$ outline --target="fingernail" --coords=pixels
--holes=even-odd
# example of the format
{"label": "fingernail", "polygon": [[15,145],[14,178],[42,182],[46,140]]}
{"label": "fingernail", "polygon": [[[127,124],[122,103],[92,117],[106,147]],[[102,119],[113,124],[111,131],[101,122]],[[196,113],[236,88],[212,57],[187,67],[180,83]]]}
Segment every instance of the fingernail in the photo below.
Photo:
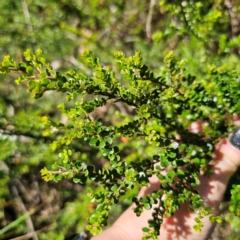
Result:
{"label": "fingernail", "polygon": [[235,147],[240,150],[240,128],[236,130],[232,133],[232,134],[229,140],[231,144]]}

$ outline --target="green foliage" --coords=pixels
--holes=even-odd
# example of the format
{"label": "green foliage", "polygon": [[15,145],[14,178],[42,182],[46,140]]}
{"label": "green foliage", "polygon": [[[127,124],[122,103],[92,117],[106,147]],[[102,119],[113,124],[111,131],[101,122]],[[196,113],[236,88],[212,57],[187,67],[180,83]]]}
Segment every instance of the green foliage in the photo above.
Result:
{"label": "green foliage", "polygon": [[231,204],[229,208],[230,212],[234,213],[237,217],[238,216],[240,215],[239,209],[240,210],[239,202],[240,198],[240,185],[234,185],[232,186],[231,195],[232,195],[231,198]]}
{"label": "green foliage", "polygon": [[[41,178],[65,190],[65,183],[73,187],[82,185],[81,196],[73,191],[58,190],[63,199],[63,209],[49,220],[41,216],[36,222],[44,223],[59,222],[59,226],[51,225],[47,233],[39,233],[40,239],[62,239],[79,223],[76,231],[81,231],[85,227],[84,218],[71,212],[80,212],[88,221],[87,229],[93,234],[99,233],[108,222],[109,212],[130,195],[136,206],[133,211],[139,216],[145,209],[151,209],[154,204],[159,204],[144,230],[144,239],[156,239],[164,216],[171,216],[185,202],[190,201],[190,209],[199,213],[194,230],[201,231],[203,217],[209,216],[211,221],[220,222],[219,216],[214,216],[194,189],[199,183],[198,175],[201,170],[207,171],[214,144],[223,136],[227,136],[235,127],[225,116],[235,113],[240,114],[239,89],[238,30],[231,25],[240,9],[234,2],[234,11],[222,1],[209,1],[205,3],[194,1],[162,1],[154,6],[150,15],[148,1],[89,1],[35,1],[22,0],[18,2],[8,1],[0,4],[3,16],[0,20],[0,25],[5,25],[8,32],[0,41],[2,58],[0,72],[4,77],[0,87],[1,98],[0,103],[0,143],[5,149],[0,158],[6,170],[1,172],[0,194],[5,197],[7,203],[11,193],[3,188],[6,183],[13,185],[10,179],[23,181],[24,175],[33,176],[41,169]],[[161,182],[160,190],[139,199],[133,196],[140,187],[148,184],[148,178],[155,174]],[[229,186],[232,195],[230,211],[239,216],[239,189],[234,180]],[[206,121],[202,134],[195,134],[188,132],[189,124],[200,119]],[[24,93],[26,88],[36,100],[31,99]],[[13,86],[12,78],[16,79],[16,84],[22,84],[23,88]],[[89,211],[87,196],[92,203]],[[147,38],[143,28],[146,23]],[[54,61],[62,67],[58,70]],[[28,50],[21,54],[23,48]],[[41,181],[35,177],[34,182]],[[68,215],[73,216],[70,222]],[[31,13],[30,19],[27,12]],[[10,108],[15,110],[11,113]]]}
{"label": "green foliage", "polygon": [[[216,112],[220,103],[214,100],[209,91],[209,85],[193,76],[186,70],[183,61],[177,61],[171,52],[166,55],[164,68],[161,75],[155,76],[146,65],[138,52],[134,56],[127,58],[120,52],[115,53],[115,58],[118,68],[117,73],[101,65],[98,59],[88,51],[83,54],[85,62],[91,67],[93,72],[91,76],[73,71],[68,71],[63,74],[53,71],[40,50],[33,54],[29,50],[24,53],[25,62],[17,64],[9,58],[5,58],[2,64],[2,72],[14,71],[23,73],[16,80],[17,84],[28,80],[28,90],[34,94],[35,98],[39,98],[46,92],[50,90],[66,92],[67,101],[76,101],[75,106],[67,108],[63,105],[59,106],[70,122],[66,124],[59,122],[51,126],[62,132],[61,137],[52,143],[52,150],[62,149],[59,154],[59,160],[55,171],[44,168],[41,172],[44,179],[58,181],[64,178],[73,178],[73,182],[84,184],[88,179],[103,184],[104,190],[98,192],[90,191],[88,195],[92,201],[96,201],[98,205],[94,213],[88,220],[89,224],[87,228],[93,235],[101,232],[101,227],[107,224],[108,213],[111,208],[127,190],[134,187],[137,183],[145,185],[148,178],[156,174],[161,181],[161,190],[138,200],[134,198],[136,207],[134,211],[138,216],[143,212],[143,208],[148,210],[159,201],[164,210],[155,209],[152,220],[148,223],[151,230],[143,229],[149,236],[158,235],[164,214],[169,217],[179,208],[179,204],[190,200],[192,210],[202,209],[199,213],[194,229],[200,232],[202,227],[201,218],[212,213],[210,208],[203,207],[203,202],[193,188],[200,183],[197,177],[201,168],[204,169],[211,158],[212,146],[225,132],[218,127],[229,129],[233,127],[231,122],[219,122],[224,109]],[[114,123],[110,126],[104,125],[101,119],[92,120],[89,113],[111,101],[120,101],[134,108],[136,113],[128,123],[118,127]],[[141,159],[141,165],[135,161],[125,161],[119,148],[114,144],[119,136],[134,137],[139,141],[145,141],[159,149],[157,154],[148,159]],[[89,143],[89,145],[98,149],[109,163],[106,167],[99,167],[88,165],[80,159],[74,159],[71,145],[79,138]],[[229,96],[236,96],[238,92],[238,87],[232,87],[232,82],[236,77],[235,71],[220,74],[228,74],[230,78],[224,78],[224,86],[227,86],[226,91],[222,90],[229,113],[236,112],[239,108],[239,103]],[[200,118],[206,120],[209,124],[202,136],[190,133],[187,129],[191,122]],[[214,74],[210,71],[214,88],[222,87],[222,83],[219,79],[219,74]],[[178,168],[187,164],[185,173]],[[165,168],[170,168],[165,175],[160,174]],[[92,95],[94,100],[87,100],[87,95]],[[75,100],[77,96],[83,96],[79,102]],[[202,141],[203,137],[207,136],[208,140]],[[176,189],[171,185],[176,182]],[[155,170],[154,164],[158,164]],[[179,177],[177,183],[175,177]],[[163,194],[165,199],[161,201]],[[47,85],[44,80],[48,81]]]}

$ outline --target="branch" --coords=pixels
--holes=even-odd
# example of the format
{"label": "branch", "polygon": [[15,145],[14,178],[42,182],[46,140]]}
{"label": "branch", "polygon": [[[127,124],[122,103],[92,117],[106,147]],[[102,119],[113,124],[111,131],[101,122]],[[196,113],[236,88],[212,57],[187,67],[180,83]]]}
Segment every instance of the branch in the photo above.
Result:
{"label": "branch", "polygon": [[52,226],[52,224],[49,225],[44,227],[36,231],[32,232],[26,234],[15,238],[11,238],[11,240],[25,240],[30,238],[33,237],[34,234],[47,230],[48,228]]}
{"label": "branch", "polygon": [[12,186],[11,189],[12,193],[15,198],[17,198],[18,201],[20,206],[20,211],[25,215],[27,214],[26,218],[26,222],[28,229],[28,233],[29,233],[33,234],[30,236],[34,239],[32,240],[39,240],[37,235],[34,229],[34,226],[31,218],[23,202],[22,201],[22,200],[19,195],[17,188],[14,186]]}
{"label": "branch", "polygon": [[150,2],[149,11],[147,16],[146,25],[146,33],[148,38],[151,38],[151,26],[153,11],[153,9],[156,3],[156,0],[151,0]]}
{"label": "branch", "polygon": [[28,26],[28,32],[29,30],[32,34],[33,30],[33,29],[31,21],[30,15],[27,4],[25,0],[21,0],[22,7],[26,22]]}

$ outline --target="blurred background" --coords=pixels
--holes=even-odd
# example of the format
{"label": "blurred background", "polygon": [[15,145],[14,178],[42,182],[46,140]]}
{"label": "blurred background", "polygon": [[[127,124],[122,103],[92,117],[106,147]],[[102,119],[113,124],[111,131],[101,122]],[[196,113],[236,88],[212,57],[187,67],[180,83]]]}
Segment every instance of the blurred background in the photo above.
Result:
{"label": "blurred background", "polygon": [[[157,74],[163,66],[163,58],[168,51],[173,50],[177,57],[184,59],[187,68],[193,75],[204,76],[205,66],[212,64],[217,66],[225,64],[227,68],[234,68],[239,70],[240,38],[240,4],[239,0],[180,1],[134,0],[130,1],[124,0],[7,0],[0,2],[0,59],[9,54],[15,61],[22,61],[23,52],[27,49],[36,50],[41,48],[54,69],[60,72],[69,69],[88,71],[80,57],[84,50],[89,49],[98,57],[104,65],[114,67],[114,52],[120,50],[130,57],[136,51],[140,51],[144,60],[152,70]],[[15,84],[14,80],[15,74],[0,76],[0,236],[1,240],[12,239],[19,240],[24,239],[43,240],[53,239],[62,240],[72,236],[84,230],[86,225],[86,219],[94,208],[94,203],[90,203],[86,193],[86,188],[90,183],[83,186],[66,179],[57,182],[46,182],[42,180],[40,170],[44,167],[50,168],[58,159],[58,154],[51,151],[49,145],[60,133],[46,134],[45,126],[42,121],[42,116],[47,116],[54,120],[67,121],[57,108],[59,104],[65,101],[65,95],[61,93],[48,93],[36,101],[26,90],[27,86]],[[239,239],[240,220],[228,212],[229,193],[226,193],[225,200],[221,208],[223,222],[218,225],[212,239]],[[114,122],[122,121],[122,115],[131,118],[133,109],[120,104],[108,104],[93,113],[93,119],[104,118],[105,124],[110,125]],[[147,157],[149,152],[155,151],[143,142],[130,142],[123,137],[119,139],[119,145],[126,158],[134,159],[141,155]],[[89,147],[82,139],[74,144],[75,157],[96,165],[102,165],[106,162],[99,153]],[[113,222],[120,213],[130,205],[132,196],[137,193],[133,191],[112,209],[109,223]],[[97,189],[99,186],[90,186]]]}

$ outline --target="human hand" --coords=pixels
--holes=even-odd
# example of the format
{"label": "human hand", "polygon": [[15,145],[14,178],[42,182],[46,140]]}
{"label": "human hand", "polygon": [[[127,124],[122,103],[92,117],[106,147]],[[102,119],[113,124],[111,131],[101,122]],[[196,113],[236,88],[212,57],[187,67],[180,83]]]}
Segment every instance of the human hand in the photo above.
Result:
{"label": "human hand", "polygon": [[[213,212],[217,214],[218,212],[219,206],[222,201],[228,182],[230,178],[240,165],[240,128],[231,134],[229,140],[224,138],[217,144],[216,144],[211,163],[213,174],[209,177],[202,175],[199,176],[200,181],[200,185],[196,188],[199,192],[201,197],[206,205],[211,207]],[[188,210],[188,203],[183,203],[180,208],[173,216],[164,218],[163,224],[161,226],[159,239],[164,240],[169,240],[173,239],[180,240],[199,240],[208,239],[214,228],[215,224],[209,221],[208,217],[203,218],[204,227],[200,233],[193,230],[193,225],[195,225],[194,219],[198,214]],[[152,209],[143,212],[138,218],[132,210],[133,205],[123,213],[113,225],[102,233],[92,238],[92,240],[139,240],[142,238],[143,234],[141,229],[149,224],[147,222],[151,217]],[[159,179],[155,176],[150,179],[150,183],[148,187],[143,187],[140,191],[138,198],[144,196],[147,194],[159,189]],[[202,121],[197,121],[189,127],[189,131],[197,133],[202,131]],[[238,117],[234,117],[233,120],[236,125],[240,127],[240,121]]]}

